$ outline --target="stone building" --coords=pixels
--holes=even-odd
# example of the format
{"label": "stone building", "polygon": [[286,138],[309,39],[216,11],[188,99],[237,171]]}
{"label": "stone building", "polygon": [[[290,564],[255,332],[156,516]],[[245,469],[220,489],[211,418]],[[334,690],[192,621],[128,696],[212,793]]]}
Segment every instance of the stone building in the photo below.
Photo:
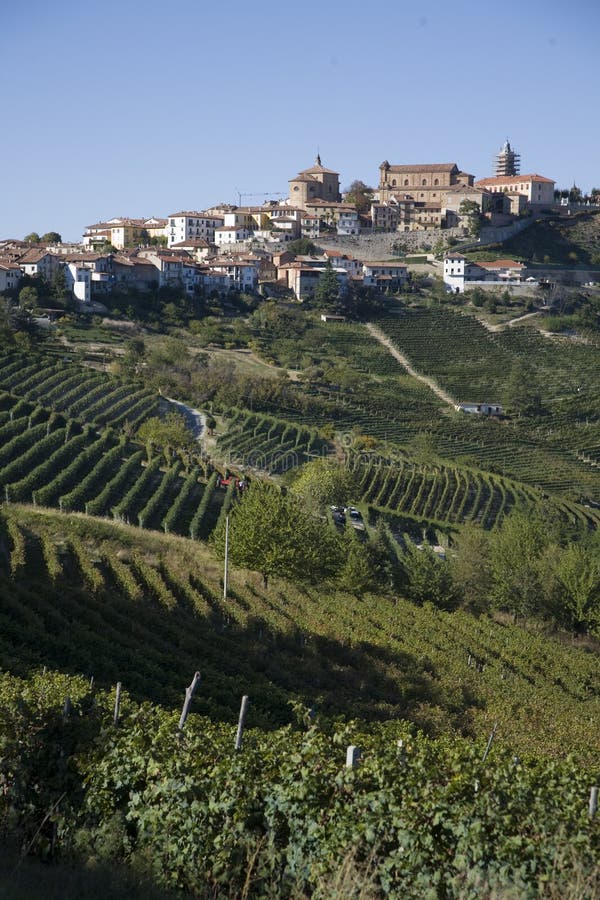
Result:
{"label": "stone building", "polygon": [[312,167],[302,171],[294,178],[289,180],[289,197],[288,204],[301,209],[305,209],[308,203],[318,199],[338,204],[341,200],[339,174],[322,166],[320,155],[317,155],[315,163]]}
{"label": "stone building", "polygon": [[461,171],[455,163],[426,164],[410,165],[392,165],[386,160],[380,165],[379,202],[383,203],[390,200],[392,196],[409,194],[416,202],[424,202],[443,206],[444,192],[453,185],[473,185],[474,175]]}

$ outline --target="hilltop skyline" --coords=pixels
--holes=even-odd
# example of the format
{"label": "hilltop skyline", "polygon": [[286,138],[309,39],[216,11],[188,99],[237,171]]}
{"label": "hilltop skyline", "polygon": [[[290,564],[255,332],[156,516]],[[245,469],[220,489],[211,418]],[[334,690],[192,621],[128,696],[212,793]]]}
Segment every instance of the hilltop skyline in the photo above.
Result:
{"label": "hilltop skyline", "polygon": [[325,165],[339,172],[343,189],[356,178],[377,187],[379,163],[455,162],[478,178],[493,174],[496,155],[507,137],[521,157],[521,173],[539,173],[555,180],[559,189],[575,182],[585,191],[600,186],[596,149],[600,127],[593,115],[600,79],[592,64],[600,12],[587,0],[569,4],[533,2],[525,8],[510,0],[500,10],[461,0],[449,8],[438,0],[401,6],[386,1],[365,7],[356,1],[324,7],[310,0],[301,8],[282,8],[270,0],[250,8],[234,0],[224,17],[221,8],[203,8],[184,0],[174,15],[157,2],[120,4],[107,0],[100,14],[65,0],[55,10],[35,0],[26,7],[3,12],[0,24],[0,71],[7,86],[1,172],[0,237],[22,238],[28,232],[58,230],[65,240],[79,240],[86,225],[115,216],[165,216],[179,209],[203,209],[219,202],[237,203],[239,194],[252,194],[257,204],[268,195],[287,194],[288,180],[320,154]]}

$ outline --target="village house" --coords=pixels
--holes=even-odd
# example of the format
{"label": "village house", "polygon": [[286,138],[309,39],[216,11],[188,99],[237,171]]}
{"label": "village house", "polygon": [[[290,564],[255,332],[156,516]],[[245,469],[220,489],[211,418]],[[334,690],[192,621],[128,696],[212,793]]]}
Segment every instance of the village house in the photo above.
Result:
{"label": "village house", "polygon": [[31,248],[18,257],[18,263],[24,275],[32,277],[41,277],[49,281],[60,266],[58,258],[48,250],[44,248]]}
{"label": "village house", "polygon": [[492,416],[501,416],[503,412],[502,404],[496,403],[490,403],[485,402],[481,403],[459,403],[455,405],[454,410],[470,414]]}
{"label": "village house", "polygon": [[202,239],[209,243],[215,243],[215,230],[225,224],[224,215],[215,214],[210,211],[205,212],[191,211],[182,211],[168,215],[166,234],[168,247],[194,239]]}
{"label": "village house", "polygon": [[538,174],[530,174],[524,175],[517,174],[513,175],[499,175],[481,179],[475,182],[475,187],[484,189],[491,194],[502,193],[506,195],[511,205],[510,212],[516,214],[523,209],[523,199],[528,208],[532,209],[550,207],[554,204],[554,181]]}
{"label": "village house", "polygon": [[381,291],[399,289],[408,282],[408,272],[407,265],[399,262],[364,262],[362,265],[363,285],[366,287],[374,287]]}
{"label": "village house", "polygon": [[261,261],[257,258],[231,257],[216,257],[209,260],[198,268],[202,278],[209,273],[217,273],[225,276],[227,289],[248,293],[252,293],[256,291],[258,284],[260,265]]}
{"label": "village house", "polygon": [[215,253],[216,249],[216,245],[203,239],[196,238],[192,239],[188,239],[172,245],[171,250],[182,250],[186,252],[198,262],[202,262]]}
{"label": "village house", "polygon": [[[317,284],[327,268],[322,261],[320,265],[306,264],[297,260],[280,266],[278,270],[278,276],[294,294],[297,299],[302,301],[313,298]],[[348,272],[342,268],[333,268],[342,294],[346,292],[348,284]]]}
{"label": "village house", "polygon": [[91,302],[94,294],[109,292],[114,284],[113,259],[112,254],[99,254],[91,252],[72,254],[65,255],[63,269],[67,289],[71,291],[74,297],[81,302],[86,304]]}
{"label": "village house", "polygon": [[457,252],[449,251],[444,258],[444,266],[443,281],[454,292],[463,293],[467,286],[475,287],[479,284],[494,284],[502,286],[523,282],[527,266],[514,260],[508,259],[472,262]]}
{"label": "village house", "polygon": [[4,257],[0,257],[0,293],[7,291],[16,289],[23,275],[21,268],[18,264]]}
{"label": "village house", "polygon": [[106,221],[87,226],[83,236],[84,247],[95,247],[110,243],[115,249],[123,249],[127,247],[135,247],[148,242],[149,238],[162,236],[166,234],[167,219],[152,217],[147,219],[123,217],[115,217]]}
{"label": "village house", "polygon": [[158,248],[140,250],[138,255],[149,260],[155,267],[159,287],[167,286],[176,287],[182,287],[186,292],[191,293],[200,286],[200,278],[198,266],[191,256],[183,251],[175,251],[171,249],[163,249]]}
{"label": "village house", "polygon": [[157,289],[159,281],[157,269],[152,261],[134,252],[130,254],[121,253],[113,255],[113,265],[114,285],[118,287],[131,288],[143,291]]}

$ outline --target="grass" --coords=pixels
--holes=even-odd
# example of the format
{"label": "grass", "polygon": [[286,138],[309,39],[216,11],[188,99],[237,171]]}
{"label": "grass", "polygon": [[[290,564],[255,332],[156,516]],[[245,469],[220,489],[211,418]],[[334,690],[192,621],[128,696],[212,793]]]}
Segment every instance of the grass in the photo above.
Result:
{"label": "grass", "polygon": [[600,214],[596,212],[582,212],[570,217],[558,216],[538,220],[533,225],[499,245],[492,245],[476,251],[466,251],[465,255],[474,261],[509,257],[528,263],[561,266],[579,266],[600,268],[600,254],[598,249],[600,237]]}

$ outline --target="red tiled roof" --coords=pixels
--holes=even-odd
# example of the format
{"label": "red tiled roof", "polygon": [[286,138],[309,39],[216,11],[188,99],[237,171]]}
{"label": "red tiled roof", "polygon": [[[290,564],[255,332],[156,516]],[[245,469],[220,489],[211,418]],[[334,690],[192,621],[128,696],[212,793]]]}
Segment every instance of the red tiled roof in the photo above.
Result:
{"label": "red tiled roof", "polygon": [[458,168],[455,163],[441,163],[439,164],[426,164],[404,165],[390,165],[388,170],[391,172],[400,173],[416,173],[451,172],[455,170],[458,174]]}
{"label": "red tiled roof", "polygon": [[522,269],[527,267],[524,264],[510,259],[501,259],[499,260],[494,260],[486,261],[478,260],[476,264],[484,268],[509,268]]}
{"label": "red tiled roof", "polygon": [[510,184],[514,184],[522,182],[540,182],[554,184],[554,180],[542,176],[534,173],[535,174],[530,174],[510,176],[495,176],[479,179],[475,182],[475,186],[488,184],[493,185]]}

